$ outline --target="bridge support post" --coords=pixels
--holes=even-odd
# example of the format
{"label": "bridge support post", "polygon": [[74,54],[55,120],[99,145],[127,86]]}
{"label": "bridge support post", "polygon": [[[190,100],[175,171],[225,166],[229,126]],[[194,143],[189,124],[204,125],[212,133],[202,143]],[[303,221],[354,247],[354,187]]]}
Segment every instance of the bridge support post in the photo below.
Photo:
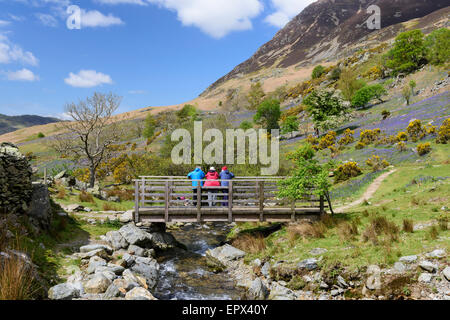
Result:
{"label": "bridge support post", "polygon": [[233,222],[232,212],[233,204],[233,188],[232,181],[229,181],[228,190],[228,222],[231,223]]}
{"label": "bridge support post", "polygon": [[198,181],[197,190],[197,222],[200,223],[201,221],[201,208],[202,202],[201,187],[201,183],[202,182]]}
{"label": "bridge support post", "polygon": [[139,181],[136,180],[135,183],[135,209],[133,215],[133,222],[134,220],[136,224],[137,223],[139,222]]}
{"label": "bridge support post", "polygon": [[263,222],[264,220],[264,184],[263,180],[258,182],[259,186],[258,190],[259,196],[259,204],[260,222]]}

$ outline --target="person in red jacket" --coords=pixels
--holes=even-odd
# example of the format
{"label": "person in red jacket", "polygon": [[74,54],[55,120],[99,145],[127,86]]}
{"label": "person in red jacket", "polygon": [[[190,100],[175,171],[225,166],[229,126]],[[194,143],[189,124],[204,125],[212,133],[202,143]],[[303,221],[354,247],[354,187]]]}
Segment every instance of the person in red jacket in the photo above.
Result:
{"label": "person in red jacket", "polygon": [[[218,181],[219,177],[219,175],[213,166],[212,166],[206,175],[206,180],[204,184],[205,187],[220,187],[220,182]],[[214,205],[217,197],[216,192],[217,194],[217,189],[208,189],[208,204],[210,207]]]}

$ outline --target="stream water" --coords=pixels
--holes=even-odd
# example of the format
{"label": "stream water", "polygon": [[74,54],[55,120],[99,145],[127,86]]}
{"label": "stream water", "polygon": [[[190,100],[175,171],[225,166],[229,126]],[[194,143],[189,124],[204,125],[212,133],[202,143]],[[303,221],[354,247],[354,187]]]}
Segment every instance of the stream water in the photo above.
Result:
{"label": "stream water", "polygon": [[195,224],[187,224],[180,229],[170,231],[178,241],[184,244],[188,250],[175,249],[168,252],[158,258],[160,265],[160,279],[154,295],[159,299],[164,300],[236,300],[241,298],[243,291],[235,286],[235,283],[226,272],[216,273],[210,271],[206,263],[205,253],[209,249],[217,247],[226,239],[226,235],[229,231],[231,227],[223,223],[216,223],[207,225]]}

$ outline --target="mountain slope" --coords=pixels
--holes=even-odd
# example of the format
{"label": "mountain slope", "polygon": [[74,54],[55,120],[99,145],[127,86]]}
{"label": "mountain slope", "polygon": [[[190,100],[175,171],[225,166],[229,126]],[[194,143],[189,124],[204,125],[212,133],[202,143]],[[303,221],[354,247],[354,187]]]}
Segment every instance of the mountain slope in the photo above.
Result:
{"label": "mountain slope", "polygon": [[367,12],[367,8],[374,4],[381,8],[381,29],[392,25],[425,16],[437,10],[447,7],[449,4],[448,0],[319,0],[307,7],[276,34],[274,38],[262,46],[251,58],[237,66],[229,73],[212,84],[205,92],[211,91],[225,81],[269,67],[275,66],[281,68],[285,68],[300,63],[314,62],[332,57],[351,44],[377,30],[369,30],[365,21],[373,14]]}
{"label": "mountain slope", "polygon": [[52,123],[60,121],[59,119],[48,117],[44,117],[33,115],[11,116],[0,114],[0,134],[11,132],[23,128]]}

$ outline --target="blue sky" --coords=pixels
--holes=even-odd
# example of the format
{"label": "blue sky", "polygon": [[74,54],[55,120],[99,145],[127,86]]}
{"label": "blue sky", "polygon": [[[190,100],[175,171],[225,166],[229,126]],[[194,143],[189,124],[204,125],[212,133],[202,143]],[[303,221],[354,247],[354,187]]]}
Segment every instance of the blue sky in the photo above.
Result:
{"label": "blue sky", "polygon": [[[270,40],[282,26],[313,0],[54,0],[0,0],[0,113],[9,115],[30,114],[63,116],[65,104],[91,95],[94,91],[107,92],[111,91],[123,97],[120,112],[151,106],[179,104],[193,99],[217,79],[251,56],[261,45]],[[67,20],[72,24],[79,22],[80,29],[68,29]],[[80,10],[70,11],[73,15],[67,12],[67,8],[75,4]]]}

